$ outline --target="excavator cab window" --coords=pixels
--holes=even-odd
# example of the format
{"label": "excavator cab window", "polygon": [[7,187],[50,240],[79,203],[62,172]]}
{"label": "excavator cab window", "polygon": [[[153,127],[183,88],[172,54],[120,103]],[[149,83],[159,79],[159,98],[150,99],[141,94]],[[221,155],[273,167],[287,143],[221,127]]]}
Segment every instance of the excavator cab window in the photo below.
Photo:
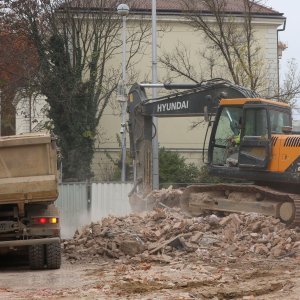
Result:
{"label": "excavator cab window", "polygon": [[268,138],[268,130],[267,113],[266,109],[247,109],[245,112],[245,127],[244,136],[253,136],[257,137]]}
{"label": "excavator cab window", "polygon": [[241,130],[242,118],[243,111],[242,107],[232,106],[224,106],[219,116],[214,138],[213,140],[212,163],[214,165],[224,166],[224,165],[228,164],[228,159],[229,157],[233,158],[237,161]]}
{"label": "excavator cab window", "polygon": [[291,121],[289,112],[285,111],[281,111],[273,109],[270,109],[269,112],[270,117],[270,121],[271,133],[274,134],[283,134],[284,132],[284,128],[287,126],[291,126]]}
{"label": "excavator cab window", "polygon": [[249,104],[244,107],[244,128],[242,131],[241,143],[240,144],[238,160],[238,166],[241,168],[254,169],[258,169],[262,170],[266,169],[270,158],[270,140],[271,136],[270,129],[270,123],[268,115],[268,110],[266,106],[253,104]]}

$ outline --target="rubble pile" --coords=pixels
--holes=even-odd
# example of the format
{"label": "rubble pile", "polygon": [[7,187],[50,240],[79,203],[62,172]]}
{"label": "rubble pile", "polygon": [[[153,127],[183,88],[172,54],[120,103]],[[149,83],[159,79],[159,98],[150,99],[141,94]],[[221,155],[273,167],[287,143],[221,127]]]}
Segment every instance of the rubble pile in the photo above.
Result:
{"label": "rubble pile", "polygon": [[246,258],[250,257],[280,258],[297,255],[300,244],[300,234],[294,229],[289,229],[277,219],[256,214],[230,214],[224,217],[220,217],[214,214],[195,218],[185,216],[178,208],[164,209],[156,208],[150,212],[134,213],[125,217],[110,216],[77,231],[73,239],[64,241],[63,246],[66,257],[72,261],[88,259],[92,260],[104,256],[117,259],[129,259],[135,261],[158,261],[169,262],[183,255],[195,255],[200,258],[209,260],[216,258],[227,259],[233,262],[240,257]]}
{"label": "rubble pile", "polygon": [[153,208],[166,206],[169,207],[180,207],[180,198],[183,192],[182,190],[178,189],[173,189],[173,186],[169,186],[167,189],[163,188],[159,190],[154,190],[145,196],[144,195],[140,195],[136,193],[132,195],[129,199],[131,208],[133,212],[141,212],[147,210],[152,210]]}

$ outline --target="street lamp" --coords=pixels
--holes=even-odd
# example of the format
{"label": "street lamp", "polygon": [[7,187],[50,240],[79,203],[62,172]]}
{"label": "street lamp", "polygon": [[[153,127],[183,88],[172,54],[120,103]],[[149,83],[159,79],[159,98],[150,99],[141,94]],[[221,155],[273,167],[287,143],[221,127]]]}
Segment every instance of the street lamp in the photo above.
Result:
{"label": "street lamp", "polygon": [[122,30],[122,41],[123,39],[122,46],[122,82],[120,90],[121,113],[122,115],[121,128],[120,132],[122,136],[121,143],[122,141],[122,164],[121,181],[125,183],[126,177],[126,129],[125,125],[126,121],[126,99],[125,95],[126,71],[126,17],[129,13],[129,9],[128,5],[124,4],[120,4],[117,8],[117,11],[120,16],[122,16],[123,23]]}

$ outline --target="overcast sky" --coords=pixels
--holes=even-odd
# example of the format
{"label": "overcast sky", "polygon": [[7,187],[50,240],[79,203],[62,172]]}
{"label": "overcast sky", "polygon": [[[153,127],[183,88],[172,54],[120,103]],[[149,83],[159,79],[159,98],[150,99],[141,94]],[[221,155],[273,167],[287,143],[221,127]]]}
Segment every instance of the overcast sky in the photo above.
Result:
{"label": "overcast sky", "polygon": [[[267,5],[271,7],[275,10],[285,14],[283,15],[287,18],[285,31],[279,33],[279,40],[283,42],[287,43],[288,47],[283,53],[283,57],[280,61],[280,68],[283,73],[287,64],[288,60],[295,59],[298,65],[298,70],[300,70],[300,41],[299,37],[300,17],[300,0],[267,0]],[[294,120],[300,120],[300,100],[298,99],[295,106],[297,109],[293,110],[293,116]],[[281,79],[283,76],[281,73]]]}
{"label": "overcast sky", "polygon": [[282,57],[281,64],[283,68],[289,59],[295,58],[300,66],[300,41],[299,37],[300,17],[300,0],[267,0],[267,5],[271,7],[275,10],[285,14],[284,15],[287,19],[285,31],[279,33],[279,40],[287,43],[288,47],[284,52]]}

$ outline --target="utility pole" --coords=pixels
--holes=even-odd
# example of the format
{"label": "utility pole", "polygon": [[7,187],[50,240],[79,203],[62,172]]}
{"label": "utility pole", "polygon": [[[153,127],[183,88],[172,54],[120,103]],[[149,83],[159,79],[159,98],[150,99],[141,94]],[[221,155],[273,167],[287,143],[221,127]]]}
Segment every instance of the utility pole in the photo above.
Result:
{"label": "utility pole", "polygon": [[0,89],[0,136],[2,136],[2,92]]}
{"label": "utility pole", "polygon": [[122,143],[121,148],[122,146],[122,164],[121,181],[124,182],[126,181],[126,106],[127,104],[125,95],[126,91],[126,17],[129,13],[129,9],[128,5],[124,4],[120,4],[117,8],[118,14],[123,17],[122,18],[123,23],[122,30],[122,84],[120,89],[120,93],[121,99],[120,98],[121,106],[121,118],[122,116],[121,124],[121,128],[120,132],[122,136],[121,143]]}
{"label": "utility pole", "polygon": [[[159,150],[157,129],[158,127],[158,118],[153,116],[152,120],[153,124],[152,131],[153,140],[152,138],[152,166],[153,170],[152,187],[154,189],[159,189]],[[156,0],[152,0],[152,84],[157,84],[157,30],[156,25],[157,21],[156,14]],[[153,99],[157,98],[157,92],[156,88],[152,88],[152,97]]]}

